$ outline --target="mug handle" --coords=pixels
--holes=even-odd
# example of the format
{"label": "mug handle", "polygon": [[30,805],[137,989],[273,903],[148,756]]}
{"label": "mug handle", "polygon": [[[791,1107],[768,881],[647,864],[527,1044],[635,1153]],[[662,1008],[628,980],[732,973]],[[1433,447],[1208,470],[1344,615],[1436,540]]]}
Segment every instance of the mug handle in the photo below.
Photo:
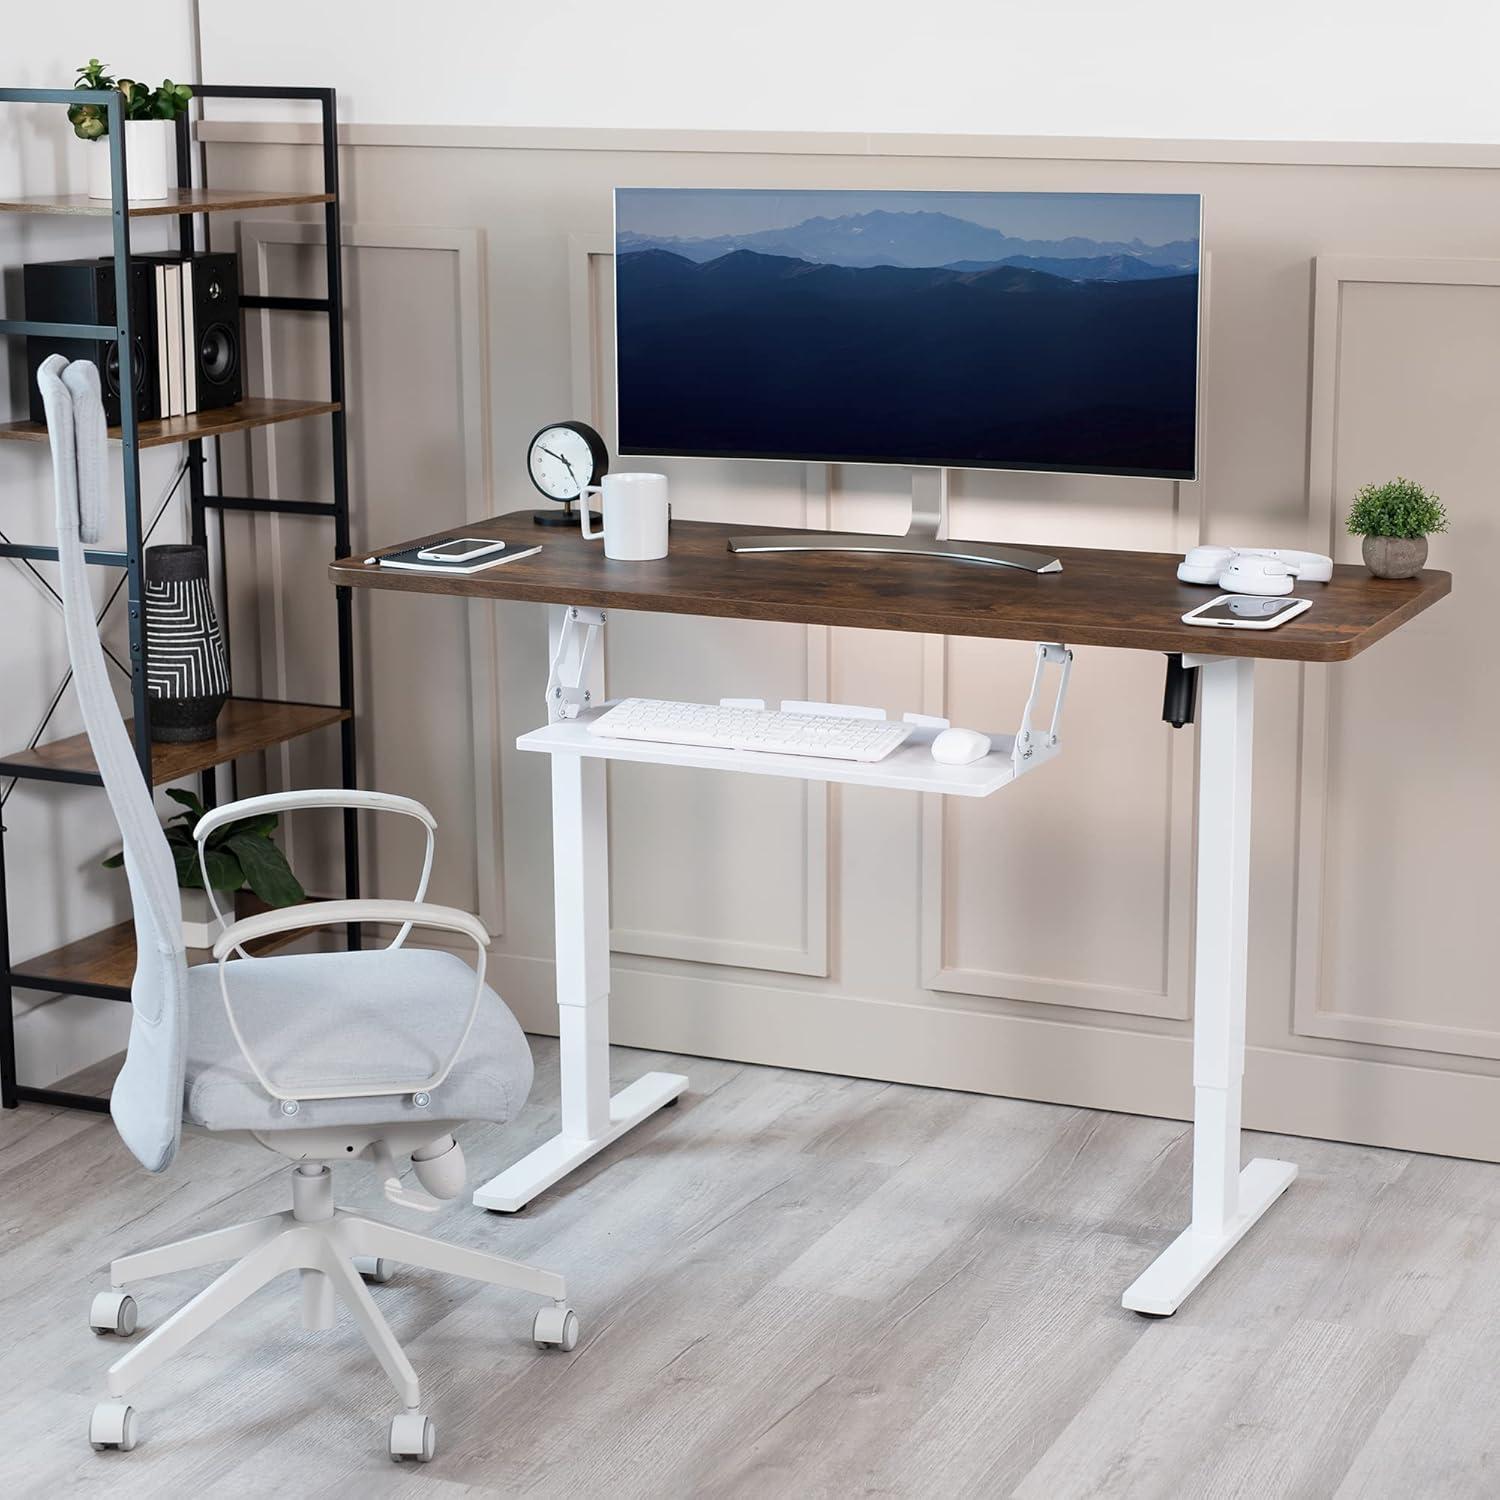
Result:
{"label": "mug handle", "polygon": [[598,539],[603,537],[602,510],[600,527],[596,530],[590,530],[590,512],[588,497],[591,492],[602,495],[602,485],[584,485],[580,490],[577,500],[580,508],[580,523],[582,536],[587,539]]}

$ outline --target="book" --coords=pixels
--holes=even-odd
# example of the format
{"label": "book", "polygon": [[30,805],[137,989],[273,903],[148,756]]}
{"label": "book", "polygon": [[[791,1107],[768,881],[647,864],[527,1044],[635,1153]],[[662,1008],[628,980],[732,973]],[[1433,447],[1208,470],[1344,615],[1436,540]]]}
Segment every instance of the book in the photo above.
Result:
{"label": "book", "polygon": [[183,327],[181,292],[182,286],[182,268],[180,262],[169,262],[164,265],[166,314],[168,336],[165,350],[168,380],[168,405],[164,413],[168,418],[185,415]]}
{"label": "book", "polygon": [[[412,547],[389,554],[372,556],[367,561],[381,566],[431,574],[472,574],[535,554],[541,550],[541,543],[515,545],[507,544],[504,550],[487,554],[482,557],[467,561],[444,562],[418,559],[418,553],[436,543],[425,543],[418,547]],[[456,536],[465,535],[460,531]]]}
{"label": "book", "polygon": [[181,262],[181,301],[183,324],[184,408],[188,415],[198,410],[197,376],[198,368],[198,349],[193,282],[194,274],[194,262],[190,257]]}
{"label": "book", "polygon": [[166,278],[166,265],[158,261],[154,267],[155,283],[156,343],[159,390],[158,411],[164,417],[170,415],[170,408],[167,355],[169,334],[168,329]]}

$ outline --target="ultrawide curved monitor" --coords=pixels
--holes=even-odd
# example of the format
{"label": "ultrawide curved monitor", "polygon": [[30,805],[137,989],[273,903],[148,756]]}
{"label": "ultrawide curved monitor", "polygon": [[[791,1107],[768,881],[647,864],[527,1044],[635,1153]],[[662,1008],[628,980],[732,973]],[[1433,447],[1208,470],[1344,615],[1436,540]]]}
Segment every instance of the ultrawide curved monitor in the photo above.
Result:
{"label": "ultrawide curved monitor", "polygon": [[727,457],[1095,473],[1192,479],[1196,472],[1201,200],[1198,195],[620,188],[615,193],[618,444],[621,455]]}

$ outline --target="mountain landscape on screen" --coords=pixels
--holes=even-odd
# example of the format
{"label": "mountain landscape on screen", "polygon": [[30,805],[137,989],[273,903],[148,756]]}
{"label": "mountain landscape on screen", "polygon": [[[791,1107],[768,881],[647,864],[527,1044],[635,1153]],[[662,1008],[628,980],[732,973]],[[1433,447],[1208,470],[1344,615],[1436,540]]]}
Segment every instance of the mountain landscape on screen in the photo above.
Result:
{"label": "mountain landscape on screen", "polygon": [[616,286],[619,440],[621,453],[746,456],[1190,476],[1195,462],[1199,240],[1196,196],[620,189],[616,195]]}

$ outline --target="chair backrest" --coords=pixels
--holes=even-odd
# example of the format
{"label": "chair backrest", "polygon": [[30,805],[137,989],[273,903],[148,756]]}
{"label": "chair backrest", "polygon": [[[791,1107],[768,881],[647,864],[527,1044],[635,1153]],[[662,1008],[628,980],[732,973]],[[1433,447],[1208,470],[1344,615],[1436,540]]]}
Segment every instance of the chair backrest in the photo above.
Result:
{"label": "chair backrest", "polygon": [[111,1112],[123,1141],[146,1168],[161,1172],[171,1163],[180,1141],[187,1030],[187,972],[175,867],[157,812],[115,699],[97,629],[84,558],[84,544],[97,542],[106,493],[109,457],[98,371],[88,360],[70,363],[55,354],[42,364],[37,376],[46,411],[54,469],[60,573],[68,650],[85,727],[123,842],[137,943],[137,964],[132,986],[132,1020],[127,1058],[111,1094]]}

